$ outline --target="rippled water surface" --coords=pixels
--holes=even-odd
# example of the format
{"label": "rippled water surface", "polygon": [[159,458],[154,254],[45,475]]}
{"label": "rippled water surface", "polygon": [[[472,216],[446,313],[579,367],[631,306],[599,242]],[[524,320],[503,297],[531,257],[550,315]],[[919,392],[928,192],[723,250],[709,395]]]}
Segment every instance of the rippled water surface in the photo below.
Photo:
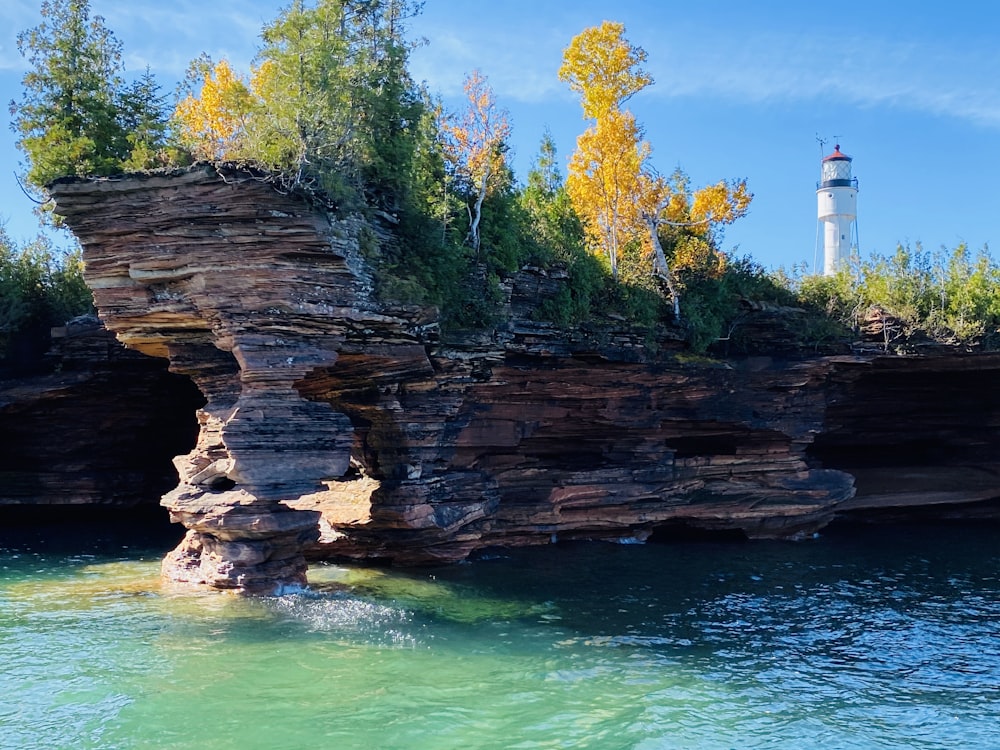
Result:
{"label": "rippled water surface", "polygon": [[683,544],[660,546],[571,545],[507,552],[460,566],[407,572],[328,566],[313,568],[311,591],[279,598],[247,599],[172,591],[158,582],[158,550],[129,541],[43,543],[26,534],[0,537],[0,748],[435,748],[769,748],[1000,748],[1000,531],[989,528],[868,530],[799,543]]}

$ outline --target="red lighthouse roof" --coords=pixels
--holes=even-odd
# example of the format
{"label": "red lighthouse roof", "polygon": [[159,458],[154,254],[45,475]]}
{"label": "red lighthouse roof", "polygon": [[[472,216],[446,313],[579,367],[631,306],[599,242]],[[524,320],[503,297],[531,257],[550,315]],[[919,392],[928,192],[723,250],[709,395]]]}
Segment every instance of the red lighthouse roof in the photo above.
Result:
{"label": "red lighthouse roof", "polygon": [[852,161],[852,158],[846,155],[841,152],[839,144],[837,144],[833,153],[823,158],[822,161],[824,162],[836,160],[841,160]]}

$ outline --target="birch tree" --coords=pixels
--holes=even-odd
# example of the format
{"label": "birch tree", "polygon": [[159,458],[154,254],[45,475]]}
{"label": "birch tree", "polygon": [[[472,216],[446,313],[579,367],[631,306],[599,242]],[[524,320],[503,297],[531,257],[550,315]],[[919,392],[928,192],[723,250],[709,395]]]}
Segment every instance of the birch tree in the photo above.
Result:
{"label": "birch tree", "polygon": [[463,112],[443,118],[441,126],[446,158],[455,176],[457,185],[465,192],[469,223],[467,242],[478,255],[481,242],[480,228],[483,205],[487,196],[500,184],[506,170],[506,154],[510,128],[508,112],[497,105],[495,95],[486,78],[477,69],[467,76],[464,86],[468,104]]}
{"label": "birch tree", "polygon": [[195,87],[200,78],[200,90],[197,94],[192,90],[178,103],[173,116],[176,131],[180,140],[191,152],[194,158],[212,160],[232,159],[242,156],[248,119],[254,106],[254,100],[247,85],[224,58],[214,64],[206,55],[191,63],[188,77]]}
{"label": "birch tree", "polygon": [[634,117],[630,112],[610,110],[577,139],[577,149],[571,158],[566,184],[567,191],[575,209],[583,220],[592,247],[603,248],[607,255],[612,276],[618,279],[618,262],[623,246],[638,235],[640,217],[638,210],[642,191],[641,168],[649,153],[649,145],[643,141]]}
{"label": "birch tree", "polygon": [[579,94],[584,116],[593,123],[577,140],[577,150],[571,159],[567,184],[574,208],[585,222],[591,246],[607,253],[612,275],[617,279],[619,257],[627,243],[642,242],[652,258],[652,273],[666,282],[676,318],[680,317],[680,296],[676,268],[681,264],[675,256],[672,269],[660,233],[664,226],[683,227],[694,240],[685,247],[707,257],[712,251],[712,229],[735,220],[746,213],[751,197],[744,182],[723,181],[689,194],[686,174],[669,181],[658,176],[649,164],[651,149],[632,113],[622,107],[628,99],[653,83],[644,67],[646,52],[625,39],[623,24],[606,21],[577,35],[566,49],[558,76]]}
{"label": "birch tree", "polygon": [[[646,166],[642,175],[638,212],[646,229],[646,240],[652,256],[653,273],[667,284],[675,318],[680,321],[680,291],[675,272],[685,269],[704,269],[713,262],[718,263],[712,233],[719,227],[732,223],[747,213],[753,196],[748,190],[746,180],[720,181],[692,193],[688,191],[689,177],[678,168],[669,181]],[[686,241],[675,242],[673,249],[673,268],[668,261],[661,239],[661,231],[666,227],[682,231]]]}
{"label": "birch tree", "polygon": [[632,45],[624,38],[625,28],[621,23],[605,21],[598,26],[586,29],[574,38],[564,52],[563,61],[558,73],[560,79],[568,84],[571,90],[579,94],[585,119],[599,120],[609,112],[621,109],[621,105],[632,96],[653,83],[653,79],[642,67],[647,58],[647,53],[640,47]]}
{"label": "birch tree", "polygon": [[652,79],[641,66],[646,60],[646,52],[625,40],[623,24],[607,21],[598,26],[586,29],[574,38],[565,51],[558,76],[580,95],[584,117],[593,123],[577,140],[577,149],[571,159],[566,183],[574,208],[584,221],[591,246],[606,253],[613,278],[618,279],[618,262],[624,244],[638,237],[640,216],[637,211],[642,189],[641,172],[650,150],[632,113],[622,109],[622,104],[633,95],[652,83]]}

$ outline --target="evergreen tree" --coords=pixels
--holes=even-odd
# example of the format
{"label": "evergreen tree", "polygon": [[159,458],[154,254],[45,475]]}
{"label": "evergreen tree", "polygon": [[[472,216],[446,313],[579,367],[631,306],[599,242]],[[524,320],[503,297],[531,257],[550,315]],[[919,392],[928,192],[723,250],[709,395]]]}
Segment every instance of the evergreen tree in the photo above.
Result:
{"label": "evergreen tree", "polygon": [[559,168],[555,143],[551,133],[546,131],[541,142],[538,154],[532,167],[528,172],[527,183],[521,194],[521,202],[531,218],[535,236],[542,247],[552,253],[555,260],[566,263],[578,257],[585,248],[585,237],[583,224],[574,210]]}
{"label": "evergreen tree", "polygon": [[61,324],[75,316],[92,311],[91,293],[84,283],[82,275],[83,265],[79,246],[68,252],[59,252],[48,237],[42,236],[22,246],[18,246],[0,226],[0,360],[4,360],[15,348],[22,355],[40,356],[48,346],[48,331],[50,327]]}
{"label": "evergreen tree", "polygon": [[364,192],[371,202],[396,210],[408,183],[415,147],[415,131],[422,112],[421,100],[406,68],[410,45],[405,39],[405,21],[420,9],[406,0],[318,0],[313,7],[296,0],[261,32],[264,42],[250,86],[259,101],[259,110],[248,120],[247,157],[284,173],[296,184],[318,181],[321,188],[339,198],[346,187]]}
{"label": "evergreen tree", "polygon": [[88,0],[43,0],[41,8],[42,23],[17,35],[18,48],[30,66],[22,79],[23,93],[20,102],[11,101],[12,128],[18,136],[17,145],[27,158],[25,181],[36,194],[44,197],[44,185],[66,175],[95,176],[160,166],[166,161],[168,136],[163,99],[150,69],[129,85],[123,79],[122,46],[99,16],[91,16]]}
{"label": "evergreen tree", "polygon": [[355,3],[356,10],[354,35],[356,39],[352,78],[352,86],[357,93],[357,134],[361,161],[363,165],[361,176],[370,200],[387,208],[397,209],[406,198],[411,167],[417,146],[419,121],[423,110],[423,102],[407,68],[411,43],[405,39],[406,22],[420,11],[420,5],[404,0],[370,0]]}
{"label": "evergreen tree", "polygon": [[590,316],[607,279],[598,259],[588,251],[584,226],[574,209],[559,168],[555,142],[550,132],[546,131],[541,142],[538,154],[527,176],[527,183],[520,193],[520,202],[531,228],[524,235],[533,239],[538,261],[543,265],[555,264],[565,269],[569,276],[567,283],[554,298],[543,301],[538,313],[539,318],[563,325],[576,323]]}
{"label": "evergreen tree", "polygon": [[12,126],[18,137],[18,146],[28,159],[26,181],[36,189],[63,175],[103,175],[117,171],[130,154],[127,134],[118,116],[117,93],[123,88],[121,46],[100,16],[91,16],[88,0],[43,0],[41,7],[42,23],[35,28],[21,32],[17,38],[18,49],[30,65],[22,80],[24,91],[20,102],[11,102]]}
{"label": "evergreen tree", "polygon": [[143,75],[133,83],[122,90],[119,99],[119,119],[126,133],[130,154],[122,166],[128,171],[149,169],[162,166],[166,158],[166,153],[168,132],[165,96],[160,93],[160,87],[148,66]]}

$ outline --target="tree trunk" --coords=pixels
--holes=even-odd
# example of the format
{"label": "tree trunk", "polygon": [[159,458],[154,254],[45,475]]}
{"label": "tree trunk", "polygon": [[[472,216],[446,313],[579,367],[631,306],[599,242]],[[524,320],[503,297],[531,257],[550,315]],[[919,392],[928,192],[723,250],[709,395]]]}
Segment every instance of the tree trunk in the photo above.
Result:
{"label": "tree trunk", "polygon": [[479,186],[479,191],[472,209],[469,233],[469,237],[470,243],[478,258],[480,249],[481,238],[480,237],[480,228],[482,207],[486,194],[491,170],[488,164]]}
{"label": "tree trunk", "polygon": [[671,297],[675,321],[680,322],[679,292],[676,286],[658,236],[658,222],[646,217],[646,223],[650,234],[650,238],[653,249],[653,274],[660,276],[666,283]]}
{"label": "tree trunk", "polygon": [[618,234],[617,229],[618,223],[618,213],[616,208],[612,213],[612,218],[609,223],[608,230],[609,241],[608,246],[610,267],[613,279],[616,283],[618,280]]}

